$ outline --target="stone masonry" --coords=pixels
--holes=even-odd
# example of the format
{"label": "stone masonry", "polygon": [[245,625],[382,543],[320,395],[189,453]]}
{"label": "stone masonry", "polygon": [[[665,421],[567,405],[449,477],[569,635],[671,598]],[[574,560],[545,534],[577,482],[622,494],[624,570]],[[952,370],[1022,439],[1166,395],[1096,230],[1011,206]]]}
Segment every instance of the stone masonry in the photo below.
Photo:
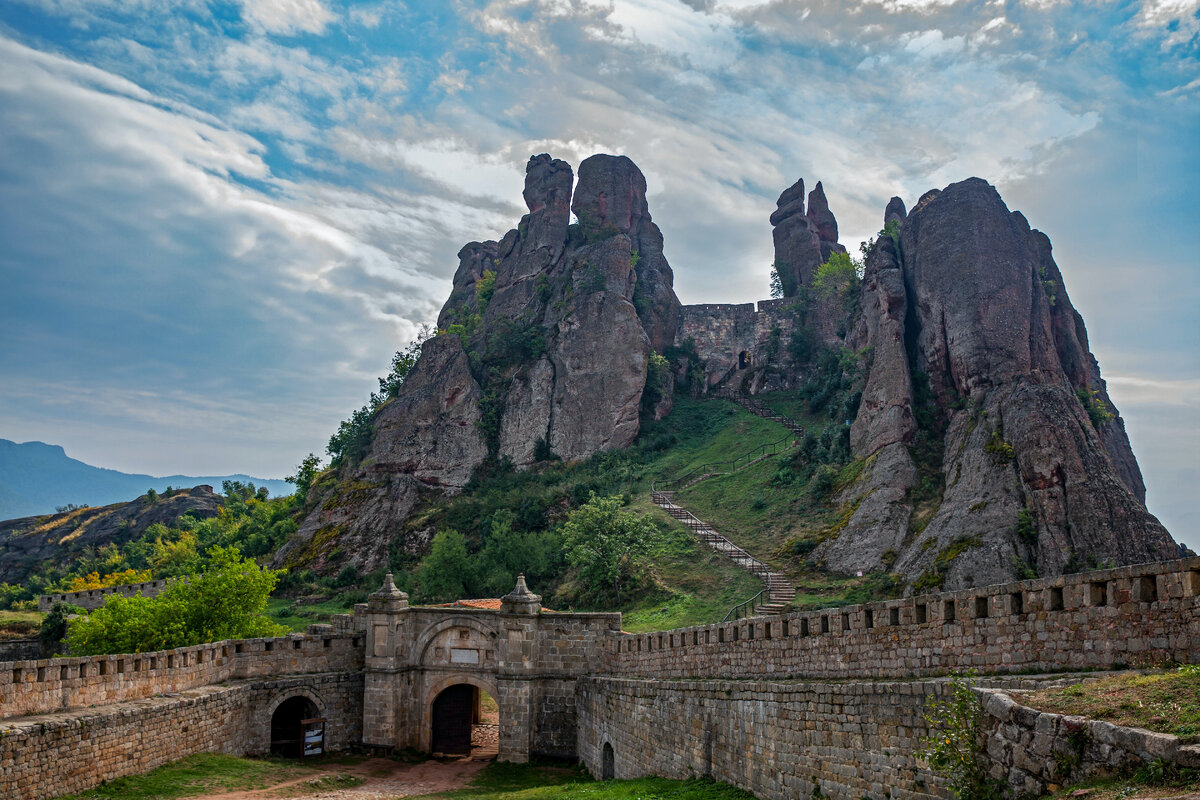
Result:
{"label": "stone masonry", "polygon": [[[287,698],[306,696],[327,720],[328,747],[431,748],[433,699],[457,683],[476,686],[497,699],[501,720],[500,759],[518,762],[541,756],[580,758],[595,775],[703,775],[731,782],[764,798],[806,796],[815,785],[832,798],[944,798],[948,791],[917,761],[925,699],[946,691],[942,675],[969,667],[994,676],[985,685],[1011,692],[1040,684],[1032,678],[1003,677],[1003,673],[1113,668],[1175,662],[1200,663],[1200,557],[855,606],[638,635],[620,632],[620,614],[547,613],[522,581],[496,608],[412,607],[390,580],[353,614],[287,637],[221,642],[155,653],[8,662],[0,666],[0,797],[39,800],[156,766],[195,752],[264,753],[269,747],[272,714]],[[990,764],[1017,793],[1045,786],[1076,724],[1028,711],[1001,694],[986,695]],[[1142,736],[1088,722],[1092,739],[1077,763],[1082,775],[1156,756],[1189,765],[1200,755],[1169,737]]]}

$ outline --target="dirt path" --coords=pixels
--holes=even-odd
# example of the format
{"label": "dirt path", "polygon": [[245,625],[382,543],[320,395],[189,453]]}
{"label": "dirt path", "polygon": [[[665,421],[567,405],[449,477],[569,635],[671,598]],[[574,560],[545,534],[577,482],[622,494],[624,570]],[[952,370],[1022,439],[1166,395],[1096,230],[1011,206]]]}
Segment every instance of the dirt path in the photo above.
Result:
{"label": "dirt path", "polygon": [[[206,800],[278,800],[283,797],[298,800],[385,800],[454,790],[464,787],[490,762],[492,758],[467,757],[458,759],[432,760],[414,764],[408,764],[382,758],[374,758],[355,764],[336,764],[320,765],[318,774],[279,783],[266,788],[205,795]],[[328,788],[331,778],[340,775],[352,775],[363,779],[364,783],[350,788]],[[322,778],[326,779],[326,786],[321,785]]]}

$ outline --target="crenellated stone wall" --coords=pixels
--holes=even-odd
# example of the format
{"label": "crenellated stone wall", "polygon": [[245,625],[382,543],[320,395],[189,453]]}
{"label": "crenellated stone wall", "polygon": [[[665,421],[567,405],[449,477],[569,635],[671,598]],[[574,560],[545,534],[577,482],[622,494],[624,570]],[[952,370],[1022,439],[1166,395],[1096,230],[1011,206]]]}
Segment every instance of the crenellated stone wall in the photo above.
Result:
{"label": "crenellated stone wall", "polygon": [[[433,702],[445,688],[466,683],[492,694],[501,708],[500,758],[517,762],[540,756],[578,757],[596,774],[617,776],[710,774],[768,799],[811,795],[814,785],[832,799],[923,800],[950,796],[915,757],[926,729],[921,713],[928,698],[946,692],[945,673],[972,668],[987,677],[982,685],[1013,691],[1042,685],[1046,679],[1005,677],[1004,673],[1058,672],[1177,662],[1200,663],[1200,557],[940,594],[639,635],[622,633],[619,614],[546,613],[522,582],[495,607],[412,607],[390,581],[352,614],[286,637],[221,642],[155,653],[18,661],[0,666],[0,796],[36,800],[84,788],[196,752],[262,753],[269,747],[271,713],[288,697],[308,696],[326,718],[329,749],[360,742],[374,747],[431,750]],[[987,695],[988,756],[994,772],[1018,792],[1046,786],[1077,724],[1027,710],[1000,694]],[[1161,755],[1190,766],[1200,752],[1151,735],[1140,737],[1089,722],[1090,744],[1080,756],[1080,774]]]}
{"label": "crenellated stone wall", "polygon": [[93,610],[104,606],[109,596],[133,597],[139,594],[147,598],[155,596],[165,589],[170,581],[164,579],[132,584],[126,584],[98,589],[42,595],[38,596],[38,609],[43,612],[49,612],[55,603],[61,602],[80,607],[86,610]]}
{"label": "crenellated stone wall", "polygon": [[740,620],[728,623],[616,638],[609,644],[612,673],[645,677],[723,677],[880,679],[939,675],[970,668],[986,673],[1101,669],[1169,662],[1200,663],[1200,557],[838,608]]}
{"label": "crenellated stone wall", "polygon": [[[795,323],[794,299],[760,300],[756,308],[754,303],[736,304],[701,304],[682,307],[676,342],[682,344],[690,340],[704,365],[707,386],[713,386],[750,377],[750,383],[745,389],[754,393],[764,389],[784,388],[787,384],[785,375],[777,368],[789,362],[786,348]],[[773,380],[762,368],[774,366]]]}
{"label": "crenellated stone wall", "polygon": [[322,635],[295,634],[277,638],[228,641],[148,653],[46,659],[0,663],[0,714],[3,718],[51,712],[78,707],[117,703],[253,677],[276,677],[291,674],[340,672],[361,672],[363,663],[363,633],[333,634]]}

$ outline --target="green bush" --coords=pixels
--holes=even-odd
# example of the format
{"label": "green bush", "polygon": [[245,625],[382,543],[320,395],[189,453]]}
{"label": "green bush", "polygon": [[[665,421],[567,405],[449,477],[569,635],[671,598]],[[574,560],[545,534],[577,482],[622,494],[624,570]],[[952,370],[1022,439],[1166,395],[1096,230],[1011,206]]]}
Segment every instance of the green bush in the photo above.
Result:
{"label": "green bush", "polygon": [[946,779],[948,787],[962,800],[994,800],[1002,795],[1002,785],[987,776],[986,763],[982,755],[983,715],[981,703],[975,692],[975,674],[972,670],[964,675],[954,674],[951,679],[949,696],[943,700],[933,696],[928,699],[923,716],[930,731],[918,756],[925,759],[934,773]]}
{"label": "green bush", "polygon": [[623,593],[639,583],[644,565],[642,560],[658,530],[649,519],[622,509],[623,499],[619,496],[600,497],[592,493],[587,503],[571,511],[562,527],[562,542],[566,560],[574,572],[580,596],[603,606],[619,605],[627,598]]}
{"label": "green bush", "polygon": [[262,615],[268,598],[283,571],[263,569],[250,558],[243,559],[238,549],[215,546],[208,551],[208,563],[203,574],[193,574],[172,583],[160,594],[151,598],[110,596],[104,606],[81,618],[70,621],[66,639],[72,655],[144,652],[193,645],[225,639],[262,637],[280,635],[284,630]]}

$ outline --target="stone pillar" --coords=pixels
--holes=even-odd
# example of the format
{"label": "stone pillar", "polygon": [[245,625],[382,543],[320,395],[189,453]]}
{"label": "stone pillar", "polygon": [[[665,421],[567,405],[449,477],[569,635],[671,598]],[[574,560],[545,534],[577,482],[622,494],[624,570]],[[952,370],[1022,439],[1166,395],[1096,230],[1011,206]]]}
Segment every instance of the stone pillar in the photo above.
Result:
{"label": "stone pillar", "polygon": [[407,641],[408,596],[395,586],[392,574],[388,573],[380,590],[368,597],[366,616],[365,685],[363,703],[363,744],[388,749],[412,746],[405,736],[408,726],[402,724],[403,699],[401,693],[400,671],[407,666],[407,652],[400,644]]}
{"label": "stone pillar", "polygon": [[529,761],[536,699],[535,670],[537,658],[539,619],[541,611],[541,597],[529,592],[523,574],[518,577],[514,591],[501,598],[497,685],[501,696],[496,698],[500,707],[501,722],[499,760],[523,763]]}

